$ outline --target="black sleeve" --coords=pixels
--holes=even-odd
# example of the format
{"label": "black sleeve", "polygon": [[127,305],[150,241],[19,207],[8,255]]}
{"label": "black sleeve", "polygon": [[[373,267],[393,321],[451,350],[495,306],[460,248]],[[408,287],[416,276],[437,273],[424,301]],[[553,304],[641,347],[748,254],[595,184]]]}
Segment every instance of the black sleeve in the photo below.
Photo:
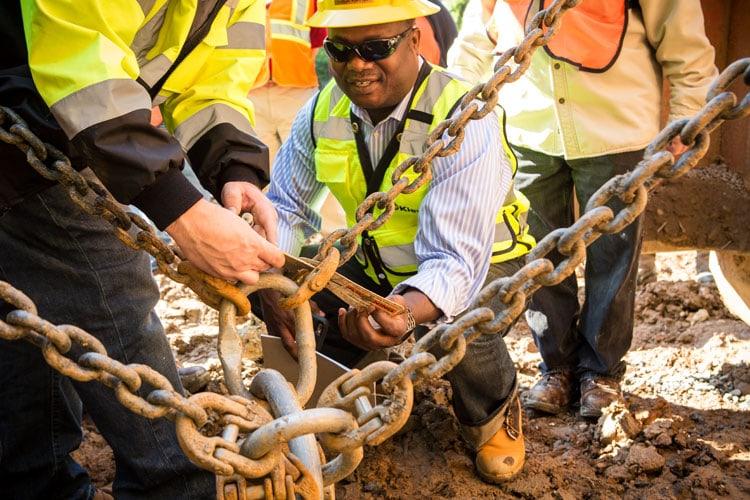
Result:
{"label": "black sleeve", "polygon": [[192,166],[204,187],[218,199],[225,183],[232,181],[247,181],[261,188],[265,187],[269,181],[269,152],[267,146],[261,142],[258,138],[248,134],[227,123],[222,123],[211,128],[199,139],[195,143],[188,152],[188,157]]}
{"label": "black sleeve", "polygon": [[180,173],[184,162],[184,155],[178,142],[165,131],[152,126],[150,122],[150,111],[145,109],[131,112],[119,117],[98,123],[80,132],[71,141],[86,163],[118,201],[125,204],[134,204],[146,213],[160,229],[164,229],[201,198],[201,193]]}

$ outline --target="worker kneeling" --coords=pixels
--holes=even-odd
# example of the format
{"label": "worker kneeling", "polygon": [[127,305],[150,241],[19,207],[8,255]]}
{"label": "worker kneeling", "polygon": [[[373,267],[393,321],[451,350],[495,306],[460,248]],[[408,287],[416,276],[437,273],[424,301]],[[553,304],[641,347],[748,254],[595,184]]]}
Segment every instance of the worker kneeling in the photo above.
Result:
{"label": "worker kneeling", "polygon": [[[371,193],[390,189],[393,170],[408,157],[423,154],[427,137],[441,121],[456,114],[469,85],[441,69],[430,65],[418,53],[419,33],[413,18],[434,13],[439,9],[425,0],[322,0],[308,24],[329,29],[325,45],[334,79],[297,113],[289,140],[281,147],[274,166],[269,195],[279,214],[279,245],[286,251],[299,256],[304,238],[321,227],[317,211],[329,189],[343,206],[349,227],[354,224],[356,207]],[[496,111],[468,124],[458,153],[432,161],[433,179],[412,193],[395,197],[396,211],[382,227],[361,234],[358,253],[338,271],[368,289],[407,307],[404,315],[392,316],[376,311],[347,310],[345,303],[325,291],[312,298],[332,325],[320,351],[352,367],[371,351],[401,344],[413,331],[417,337],[426,334],[429,325],[456,319],[485,283],[516,272],[535,240],[527,234],[525,217],[529,202],[512,188],[515,160],[505,141],[500,107]],[[495,482],[513,478],[523,467],[525,452],[515,370],[502,335],[482,336],[468,346],[464,360],[446,376],[454,389],[453,407],[466,440],[477,451],[476,466],[482,478]],[[292,352],[295,348],[289,314],[278,307],[275,292],[265,291],[262,299],[269,330],[281,336]],[[410,170],[407,174],[411,181],[418,175]],[[375,218],[383,211],[374,208]]]}

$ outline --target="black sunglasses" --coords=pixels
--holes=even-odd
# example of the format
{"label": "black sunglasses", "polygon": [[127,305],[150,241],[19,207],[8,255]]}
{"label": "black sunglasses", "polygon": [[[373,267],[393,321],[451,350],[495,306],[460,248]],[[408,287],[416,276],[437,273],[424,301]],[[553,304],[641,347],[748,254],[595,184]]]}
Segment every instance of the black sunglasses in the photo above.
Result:
{"label": "black sunglasses", "polygon": [[326,38],[323,44],[324,49],[331,59],[337,62],[342,63],[348,62],[356,55],[365,61],[372,62],[382,60],[389,57],[394,53],[405,36],[417,27],[413,26],[403,32],[393,37],[389,38],[369,40],[355,45],[333,40]]}

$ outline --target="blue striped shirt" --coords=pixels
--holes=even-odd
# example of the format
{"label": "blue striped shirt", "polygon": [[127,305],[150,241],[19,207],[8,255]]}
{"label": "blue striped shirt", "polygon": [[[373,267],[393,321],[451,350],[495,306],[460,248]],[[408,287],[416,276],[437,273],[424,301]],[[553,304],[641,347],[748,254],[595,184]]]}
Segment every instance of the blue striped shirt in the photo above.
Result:
{"label": "blue striped shirt", "polygon": [[[481,289],[489,267],[496,215],[510,187],[511,170],[501,144],[501,132],[496,116],[491,112],[486,118],[469,122],[459,153],[443,158],[437,158],[432,162],[433,178],[419,211],[419,227],[414,244],[419,272],[395,286],[394,293],[398,293],[409,287],[417,289],[426,295],[443,313],[441,320],[447,321],[466,308],[471,298]],[[313,155],[314,148],[310,127],[312,111],[312,98],[298,113],[293,122],[289,138],[281,147],[274,164],[268,196],[277,209],[279,217],[279,246],[287,252],[298,255],[304,239],[320,229],[321,220],[318,212],[328,192],[327,187],[316,179]],[[374,126],[366,111],[352,104],[352,110],[363,122],[363,132],[373,165],[377,165],[406,111],[409,99],[408,94],[386,119]],[[447,142],[451,139],[446,133],[443,138]]]}

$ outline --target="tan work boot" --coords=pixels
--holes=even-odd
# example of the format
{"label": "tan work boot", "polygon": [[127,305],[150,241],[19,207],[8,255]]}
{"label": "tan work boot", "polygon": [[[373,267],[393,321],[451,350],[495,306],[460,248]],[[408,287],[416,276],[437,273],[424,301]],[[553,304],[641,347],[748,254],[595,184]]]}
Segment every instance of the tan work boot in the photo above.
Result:
{"label": "tan work boot", "polygon": [[515,390],[507,404],[504,423],[497,433],[478,449],[475,462],[478,473],[484,480],[494,483],[499,483],[509,480],[519,473],[523,467],[525,460],[525,445],[522,427],[522,411],[517,392]]}

